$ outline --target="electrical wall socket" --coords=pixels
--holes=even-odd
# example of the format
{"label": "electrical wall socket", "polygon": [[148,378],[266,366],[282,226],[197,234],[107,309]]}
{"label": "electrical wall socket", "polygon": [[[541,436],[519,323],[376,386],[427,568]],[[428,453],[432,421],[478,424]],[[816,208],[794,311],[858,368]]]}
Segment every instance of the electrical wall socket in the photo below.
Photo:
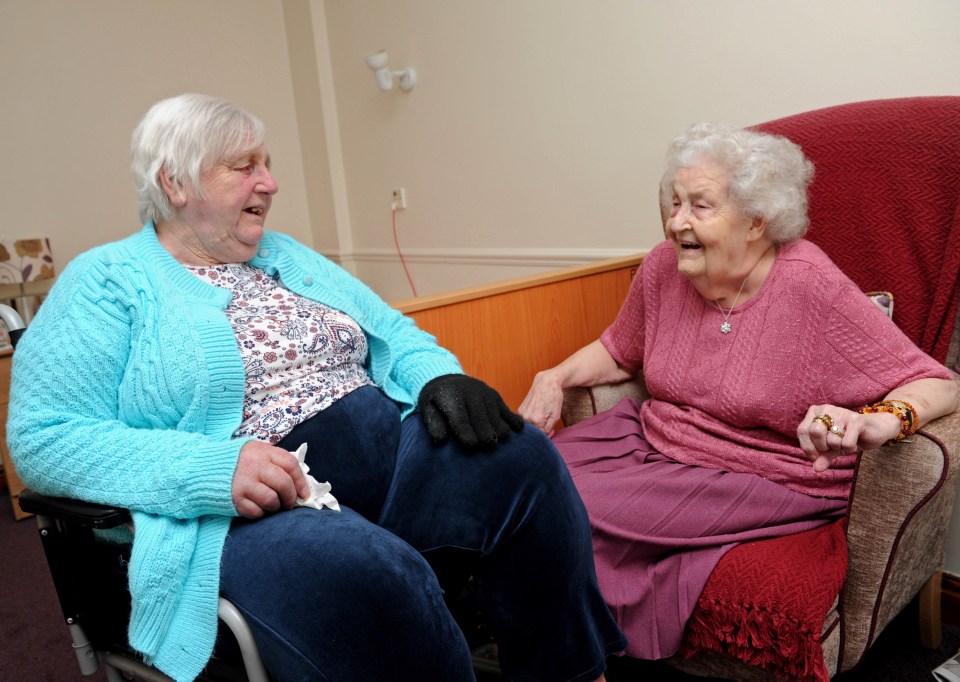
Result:
{"label": "electrical wall socket", "polygon": [[391,210],[404,209],[407,207],[405,188],[400,188],[392,190]]}

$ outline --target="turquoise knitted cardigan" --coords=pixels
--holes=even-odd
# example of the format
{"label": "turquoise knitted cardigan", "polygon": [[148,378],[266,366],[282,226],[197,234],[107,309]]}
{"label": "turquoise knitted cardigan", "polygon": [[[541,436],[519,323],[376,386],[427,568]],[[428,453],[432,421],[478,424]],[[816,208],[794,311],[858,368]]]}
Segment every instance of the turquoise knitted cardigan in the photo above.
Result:
{"label": "turquoise knitted cardigan", "polygon": [[[237,513],[231,501],[231,482],[244,439],[231,438],[241,421],[245,384],[243,365],[233,332],[224,312],[231,293],[201,281],[180,265],[159,243],[151,223],[131,237],[81,254],[64,270],[19,344],[14,357],[8,431],[10,450],[18,472],[29,487],[45,493],[131,508],[136,531],[128,575],[133,607],[129,631],[130,643],[153,665],[179,681],[197,677],[211,655],[216,633],[220,557],[230,522]],[[434,377],[462,371],[457,359],[353,276],[288,236],[267,232],[251,264],[279,277],[287,288],[345,312],[360,324],[369,340],[368,370],[376,384],[409,415],[422,386]]]}

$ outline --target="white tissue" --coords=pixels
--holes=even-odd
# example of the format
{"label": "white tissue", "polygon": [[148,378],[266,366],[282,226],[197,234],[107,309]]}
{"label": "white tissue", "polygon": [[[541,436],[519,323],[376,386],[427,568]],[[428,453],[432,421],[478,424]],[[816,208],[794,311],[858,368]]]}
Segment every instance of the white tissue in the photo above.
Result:
{"label": "white tissue", "polygon": [[329,482],[319,483],[309,472],[309,466],[304,461],[308,445],[304,442],[296,451],[291,453],[297,460],[307,480],[311,493],[307,499],[297,497],[296,505],[320,509],[324,507],[340,512],[340,507],[336,499],[330,492],[332,488]]}

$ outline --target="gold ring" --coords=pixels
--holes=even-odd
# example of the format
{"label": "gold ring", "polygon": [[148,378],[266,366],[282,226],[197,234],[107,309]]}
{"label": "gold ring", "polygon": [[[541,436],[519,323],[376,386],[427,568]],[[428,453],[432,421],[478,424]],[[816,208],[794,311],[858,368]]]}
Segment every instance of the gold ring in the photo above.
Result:
{"label": "gold ring", "polygon": [[816,417],[811,421],[815,422],[819,422],[823,424],[826,428],[830,429],[834,426],[832,417],[827,414],[823,414]]}
{"label": "gold ring", "polygon": [[845,430],[834,424],[829,427],[829,431],[834,434],[842,438],[845,434]]}

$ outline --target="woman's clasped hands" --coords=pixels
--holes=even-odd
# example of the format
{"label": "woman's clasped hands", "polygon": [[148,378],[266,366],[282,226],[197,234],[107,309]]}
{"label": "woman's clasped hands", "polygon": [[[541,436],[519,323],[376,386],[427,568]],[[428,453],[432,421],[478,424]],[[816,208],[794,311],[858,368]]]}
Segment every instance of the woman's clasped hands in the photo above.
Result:
{"label": "woman's clasped hands", "polygon": [[812,462],[815,471],[820,472],[827,470],[837,456],[854,454],[859,451],[875,448],[897,437],[901,427],[900,420],[894,415],[889,413],[865,414],[833,405],[811,405],[797,430],[800,447]]}

